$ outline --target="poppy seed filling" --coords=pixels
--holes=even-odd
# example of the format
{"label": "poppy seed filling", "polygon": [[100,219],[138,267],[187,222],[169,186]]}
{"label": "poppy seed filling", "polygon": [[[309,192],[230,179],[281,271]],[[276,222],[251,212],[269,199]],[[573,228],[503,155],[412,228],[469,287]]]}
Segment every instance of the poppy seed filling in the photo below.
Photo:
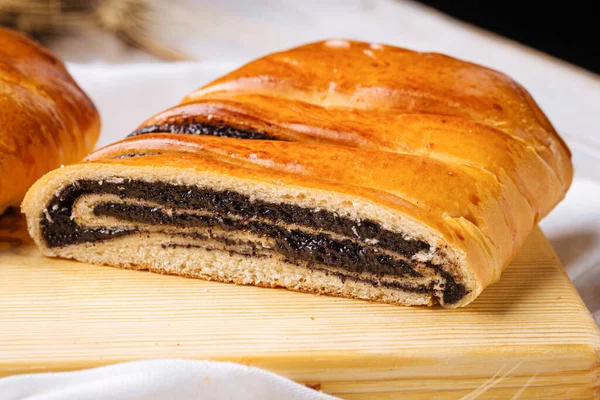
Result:
{"label": "poppy seed filling", "polygon": [[[268,250],[281,256],[289,263],[315,269],[323,267],[336,268],[331,274],[343,279],[366,280],[357,275],[367,272],[376,277],[390,276],[407,277],[421,277],[408,260],[417,253],[430,251],[430,246],[423,241],[405,238],[402,234],[384,229],[380,224],[366,219],[356,220],[321,209],[312,209],[284,203],[272,203],[248,197],[235,191],[221,191],[193,186],[125,179],[109,181],[79,180],[65,187],[51,199],[41,219],[42,235],[48,247],[58,247],[106,240],[140,232],[143,228],[84,227],[79,225],[72,217],[73,206],[79,197],[92,194],[115,195],[124,200],[137,200],[150,199],[154,203],[169,209],[176,209],[177,213],[166,212],[161,208],[142,204],[120,203],[113,201],[99,202],[93,206],[93,215],[100,217],[112,217],[122,221],[155,226],[208,229],[208,231],[251,233],[254,237],[271,239],[275,244]],[[445,280],[443,296],[447,305],[460,300],[466,293],[464,286],[455,282],[453,278],[439,266],[426,262],[425,266],[438,272]],[[433,285],[405,285],[401,282],[380,282],[374,278],[367,281],[373,285],[395,287],[414,292],[433,292]],[[190,247],[195,246],[194,241],[200,246],[206,238],[193,233],[176,233],[190,240]],[[209,239],[229,245],[238,243],[233,239],[217,237],[211,234]],[[243,256],[253,257],[258,254],[253,246]],[[182,246],[174,243],[163,245],[173,247]],[[309,228],[313,234],[297,227]],[[389,252],[401,255],[401,259],[393,256]],[[198,211],[206,212],[210,215],[194,213]]]}
{"label": "poppy seed filling", "polygon": [[172,123],[158,124],[141,127],[128,135],[128,137],[132,137],[145,134],[158,133],[174,133],[181,134],[204,135],[231,138],[257,140],[279,140],[270,135],[261,132],[250,130],[245,130],[234,128],[228,125],[221,125],[192,122],[180,122],[178,123]]}

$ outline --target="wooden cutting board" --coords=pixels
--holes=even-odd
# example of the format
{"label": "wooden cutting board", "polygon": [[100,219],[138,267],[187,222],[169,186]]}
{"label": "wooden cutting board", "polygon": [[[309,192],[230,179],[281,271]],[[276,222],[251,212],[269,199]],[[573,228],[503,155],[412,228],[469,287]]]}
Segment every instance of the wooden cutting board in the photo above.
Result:
{"label": "wooden cutting board", "polygon": [[600,337],[597,328],[541,231],[536,228],[499,283],[490,287],[472,304],[458,311],[435,308],[408,308],[270,289],[247,287],[89,265],[71,261],[42,257],[25,233],[23,220],[15,214],[0,218],[0,376],[32,372],[73,370],[124,361],[154,358],[178,358],[228,360],[258,366],[347,399],[417,398],[422,399],[528,398],[589,399],[599,395],[599,371]]}

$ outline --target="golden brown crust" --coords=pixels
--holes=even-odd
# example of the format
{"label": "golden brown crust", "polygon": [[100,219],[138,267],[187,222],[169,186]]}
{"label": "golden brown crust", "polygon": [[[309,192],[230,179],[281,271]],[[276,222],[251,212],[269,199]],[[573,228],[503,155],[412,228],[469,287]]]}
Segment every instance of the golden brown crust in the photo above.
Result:
{"label": "golden brown crust", "polygon": [[[139,127],[178,126],[192,123],[230,126],[241,130],[258,132],[283,141],[245,140],[186,135],[150,134],[134,137],[99,150],[87,158],[85,169],[97,171],[117,165],[130,169],[147,168],[150,173],[162,167],[198,171],[272,185],[285,185],[331,192],[362,199],[423,224],[443,238],[444,245],[458,254],[470,294],[453,306],[469,304],[486,286],[496,281],[521,246],[535,224],[563,198],[572,180],[572,168],[569,151],[548,120],[523,88],[503,74],[439,54],[419,53],[384,45],[336,40],[310,44],[256,60],[187,96],[182,103],[147,120]],[[152,155],[144,157],[118,158],[131,153]],[[61,180],[59,175],[51,175],[42,182]]]}
{"label": "golden brown crust", "polygon": [[[246,114],[247,121],[229,112],[226,121],[239,124],[247,122],[252,127],[252,117],[262,120],[258,114],[261,110],[276,111],[277,118],[265,120],[280,125],[291,125],[300,137],[320,138],[350,140],[347,135],[357,129],[351,117],[365,116],[373,119],[360,135],[360,139],[380,141],[389,138],[388,130],[379,130],[400,114],[418,114],[425,120],[431,115],[459,117],[504,132],[535,147],[542,158],[551,165],[563,183],[568,184],[572,177],[569,151],[550,123],[525,89],[508,77],[498,72],[437,53],[421,53],[385,45],[337,40],[331,40],[306,45],[258,59],[196,91],[185,98],[180,105],[145,122],[142,126],[158,123],[173,115],[188,115],[195,120],[195,115],[184,113],[187,104],[211,104],[216,110],[233,105]],[[324,129],[330,119],[335,121],[333,132]],[[389,115],[379,123],[380,114]],[[307,110],[311,119],[297,117],[305,117]],[[347,111],[338,116],[338,111]]]}
{"label": "golden brown crust", "polygon": [[10,30],[0,28],[0,130],[0,213],[8,206],[18,206],[29,186],[45,173],[64,164],[72,163],[80,160],[92,150],[98,136],[100,125],[98,113],[93,104],[72,79],[61,61],[48,51],[24,35]]}

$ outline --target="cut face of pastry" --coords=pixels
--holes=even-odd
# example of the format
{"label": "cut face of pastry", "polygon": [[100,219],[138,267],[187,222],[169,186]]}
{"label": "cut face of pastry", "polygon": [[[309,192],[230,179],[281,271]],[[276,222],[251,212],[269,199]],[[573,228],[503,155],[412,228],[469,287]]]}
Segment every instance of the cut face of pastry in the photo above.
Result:
{"label": "cut face of pastry", "polygon": [[23,204],[31,234],[45,254],[95,263],[219,281],[271,287],[397,304],[458,307],[469,303],[498,278],[534,226],[564,196],[572,177],[570,154],[545,117],[520,86],[497,72],[436,54],[417,53],[388,46],[338,41],[312,44],[257,60],[189,95],[182,104],[148,120],[127,139],[92,153],[85,162],[48,173],[30,190]]}

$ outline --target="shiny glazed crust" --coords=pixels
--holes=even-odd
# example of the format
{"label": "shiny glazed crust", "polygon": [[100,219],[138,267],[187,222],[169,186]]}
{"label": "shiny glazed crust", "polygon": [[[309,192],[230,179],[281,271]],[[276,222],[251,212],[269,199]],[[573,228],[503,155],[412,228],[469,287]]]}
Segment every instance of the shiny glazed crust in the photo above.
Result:
{"label": "shiny glazed crust", "polygon": [[91,101],[73,80],[61,61],[51,53],[24,35],[11,30],[0,28],[0,214],[7,206],[18,206],[29,187],[45,173],[64,164],[72,163],[80,160],[92,150],[98,136],[100,125],[98,113]]}
{"label": "shiny glazed crust", "polygon": [[[450,307],[466,305],[498,279],[535,224],[563,198],[573,178],[569,150],[527,92],[519,85],[499,72],[439,54],[419,53],[386,45],[337,40],[314,43],[258,59],[192,93],[178,105],[147,120],[137,130],[138,135],[94,152],[84,163],[48,174],[31,189],[24,203],[32,235],[47,254],[56,255],[56,251],[46,248],[38,227],[45,207],[58,189],[80,178],[109,178],[120,171],[130,177],[145,177],[152,180],[218,182],[245,182],[258,188],[255,196],[265,193],[282,201],[295,196],[293,190],[319,194],[330,210],[369,219],[429,243],[433,248],[442,249],[448,263],[446,267],[467,288],[468,294]],[[169,132],[191,125],[226,126],[278,140],[248,140],[175,134],[141,134],[145,132]],[[240,190],[249,190],[241,183]]]}

